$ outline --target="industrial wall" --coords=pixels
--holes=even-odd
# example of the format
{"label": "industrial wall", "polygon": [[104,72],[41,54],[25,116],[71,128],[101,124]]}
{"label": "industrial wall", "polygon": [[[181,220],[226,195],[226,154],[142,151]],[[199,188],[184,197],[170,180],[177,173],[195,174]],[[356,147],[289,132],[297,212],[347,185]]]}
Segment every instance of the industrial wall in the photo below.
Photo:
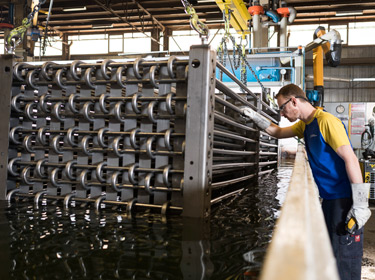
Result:
{"label": "industrial wall", "polygon": [[[374,102],[375,100],[375,46],[351,46],[342,48],[341,64],[337,68],[328,67],[325,62],[324,70],[324,90],[325,94],[324,98],[324,102]],[[312,53],[308,53],[306,56],[306,75],[312,76],[313,72],[312,59]],[[307,78],[307,89],[313,89],[313,84],[312,80]],[[372,78],[374,81],[351,81],[357,78]],[[341,81],[335,79],[327,80],[333,78],[337,78]]]}

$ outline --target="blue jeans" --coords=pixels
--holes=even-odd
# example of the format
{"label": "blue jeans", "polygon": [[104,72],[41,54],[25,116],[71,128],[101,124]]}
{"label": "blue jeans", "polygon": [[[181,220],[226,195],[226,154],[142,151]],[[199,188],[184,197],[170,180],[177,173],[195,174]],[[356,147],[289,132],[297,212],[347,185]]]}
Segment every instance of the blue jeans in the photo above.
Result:
{"label": "blue jeans", "polygon": [[345,229],[345,222],[347,214],[351,207],[352,203],[352,198],[342,198],[344,199],[323,200],[322,207],[332,246],[338,269],[339,275],[341,280],[361,280],[361,270],[363,250],[363,228],[355,231],[353,235],[348,234]]}

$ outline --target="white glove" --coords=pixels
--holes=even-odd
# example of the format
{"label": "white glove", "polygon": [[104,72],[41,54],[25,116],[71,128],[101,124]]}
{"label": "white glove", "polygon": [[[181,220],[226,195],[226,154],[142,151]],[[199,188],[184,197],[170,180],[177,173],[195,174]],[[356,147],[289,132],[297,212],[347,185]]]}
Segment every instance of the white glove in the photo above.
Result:
{"label": "white glove", "polygon": [[352,207],[348,213],[346,220],[346,224],[353,217],[356,221],[357,226],[356,230],[362,228],[370,217],[371,215],[371,210],[369,209],[368,200],[370,187],[370,183],[358,183],[356,184],[351,184],[352,190],[353,199],[353,203]]}
{"label": "white glove", "polygon": [[260,128],[264,130],[268,128],[271,124],[271,122],[267,119],[258,113],[253,110],[249,107],[244,106],[240,108],[241,112],[241,114],[253,120],[256,125]]}

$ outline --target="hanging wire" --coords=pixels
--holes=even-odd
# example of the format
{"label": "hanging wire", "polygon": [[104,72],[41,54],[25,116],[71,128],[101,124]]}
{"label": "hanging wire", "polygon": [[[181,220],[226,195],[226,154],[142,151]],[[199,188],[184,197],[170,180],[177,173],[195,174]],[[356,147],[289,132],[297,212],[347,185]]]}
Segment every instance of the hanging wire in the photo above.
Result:
{"label": "hanging wire", "polygon": [[186,54],[182,49],[174,38],[173,36],[170,36],[180,50],[183,54],[183,55],[187,55]]}
{"label": "hanging wire", "polygon": [[50,4],[48,14],[46,21],[44,36],[42,48],[43,56],[45,55],[46,47],[46,42],[48,34],[48,25],[51,13],[52,12],[53,0],[50,0]]}

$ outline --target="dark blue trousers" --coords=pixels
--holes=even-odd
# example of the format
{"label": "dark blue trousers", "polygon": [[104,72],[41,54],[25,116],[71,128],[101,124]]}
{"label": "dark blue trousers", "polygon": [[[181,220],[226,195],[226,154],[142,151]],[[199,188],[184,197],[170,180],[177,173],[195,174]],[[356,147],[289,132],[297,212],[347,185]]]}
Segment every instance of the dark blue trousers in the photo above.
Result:
{"label": "dark blue trousers", "polygon": [[345,229],[345,222],[347,214],[351,207],[352,203],[352,198],[345,198],[343,199],[323,200],[322,207],[331,242],[336,260],[339,274],[341,280],[361,280],[361,269],[363,250],[363,227],[352,235],[348,234]]}

